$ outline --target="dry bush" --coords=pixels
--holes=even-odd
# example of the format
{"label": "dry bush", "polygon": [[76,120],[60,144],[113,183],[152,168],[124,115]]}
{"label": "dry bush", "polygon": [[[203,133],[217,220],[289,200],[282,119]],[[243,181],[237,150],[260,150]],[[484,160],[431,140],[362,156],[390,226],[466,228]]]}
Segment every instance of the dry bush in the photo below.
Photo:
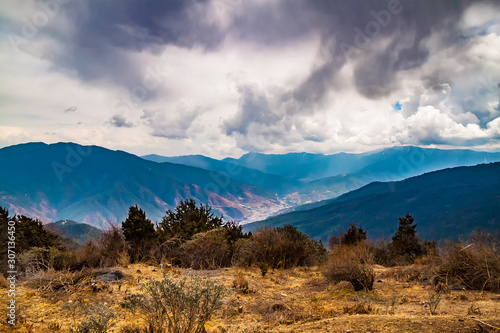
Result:
{"label": "dry bush", "polygon": [[110,224],[109,228],[102,235],[98,241],[97,244],[99,251],[103,258],[102,264],[105,266],[113,266],[117,264],[121,264],[121,266],[123,262],[130,263],[130,258],[123,256],[126,254],[127,250],[126,242],[121,229],[118,225]]}
{"label": "dry bush", "polygon": [[437,292],[432,294],[431,294],[429,298],[429,301],[425,303],[425,306],[428,308],[430,315],[437,315],[437,309],[441,301],[443,293],[441,292]]}
{"label": "dry bush", "polygon": [[367,290],[365,291],[372,290],[375,278],[375,274],[369,265],[373,263],[373,254],[370,248],[363,242],[353,246],[341,245],[334,248],[330,253],[328,261],[324,264],[323,272],[324,276],[335,283],[342,281],[347,281],[351,283],[356,291]]}
{"label": "dry bush", "polygon": [[240,271],[236,276],[234,280],[233,281],[233,288],[243,293],[247,294],[251,292],[250,288],[249,290],[249,285],[248,281],[245,277],[243,272]]}
{"label": "dry bush", "polygon": [[182,244],[181,249],[183,253],[181,260],[183,264],[183,266],[195,269],[215,269],[230,266],[231,264],[231,250],[228,243],[226,241],[226,232],[224,228],[218,228],[205,232],[195,234],[192,239]]}
{"label": "dry bush", "polygon": [[241,239],[236,242],[236,264],[242,266],[250,266],[254,265],[260,267],[264,276],[268,268],[289,268],[299,266],[310,266],[315,265],[325,260],[326,255],[326,251],[321,242],[316,241],[289,224],[281,228],[274,228],[268,227],[258,230],[250,239]]}
{"label": "dry bush", "polygon": [[189,280],[185,278],[180,281],[175,281],[165,276],[162,281],[158,281],[153,279],[141,285],[141,289],[144,294],[131,295],[121,306],[131,309],[138,309],[144,316],[151,327],[161,332],[171,332],[200,333],[205,332],[204,324],[222,307],[224,298],[226,293],[226,288],[212,281],[203,281],[201,278],[193,277]]}
{"label": "dry bush", "polygon": [[449,283],[462,285],[469,289],[476,290],[484,290],[496,292],[500,292],[500,254],[487,244],[483,243],[473,243],[465,246],[455,243],[447,245],[442,263],[438,270],[438,275],[445,279]]}
{"label": "dry bush", "polygon": [[124,260],[122,254],[125,250],[125,242],[120,229],[116,227],[112,226],[109,230],[105,231],[101,237],[96,243],[90,242],[80,247],[73,250],[69,250],[54,246],[49,248],[33,247],[19,255],[19,271],[23,274],[27,276],[35,274],[39,271],[51,269],[63,271],[67,270],[76,271],[86,268],[98,268],[114,266]]}
{"label": "dry bush", "polygon": [[482,313],[480,309],[476,304],[472,303],[468,309],[467,310],[467,315],[481,315]]}

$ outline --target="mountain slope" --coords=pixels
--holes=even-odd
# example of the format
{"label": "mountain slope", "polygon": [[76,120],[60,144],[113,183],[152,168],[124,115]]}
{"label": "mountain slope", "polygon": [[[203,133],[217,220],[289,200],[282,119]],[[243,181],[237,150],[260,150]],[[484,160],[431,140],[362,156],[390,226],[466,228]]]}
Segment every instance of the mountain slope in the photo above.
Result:
{"label": "mountain slope", "polygon": [[150,155],[142,156],[142,158],[160,163],[166,162],[185,165],[199,168],[216,172],[225,177],[219,180],[223,183],[228,177],[242,182],[255,185],[279,195],[283,195],[298,189],[300,183],[291,181],[279,176],[263,172],[259,170],[245,167],[230,161],[222,161],[199,155],[192,155],[172,157],[168,157],[152,154]]}
{"label": "mountain slope", "polygon": [[341,233],[347,228],[349,223],[356,222],[373,237],[392,235],[397,227],[398,217],[410,213],[417,219],[419,235],[427,239],[437,239],[456,238],[461,235],[466,235],[478,227],[497,232],[500,216],[500,162],[469,167],[461,167],[433,172],[401,181],[384,183],[376,182],[328,201],[313,209],[293,212],[270,218],[266,220],[246,225],[245,230],[254,230],[265,225],[276,226],[291,224],[311,236],[327,241],[330,236]]}
{"label": "mountain slope", "polygon": [[228,178],[222,183],[216,180],[224,178],[219,174],[198,168],[169,163],[155,163],[121,151],[113,151],[95,146],[82,146],[70,143],[61,143],[48,145],[41,143],[31,143],[0,149],[0,160],[9,162],[0,164],[0,204],[17,213],[37,217],[46,220],[70,219],[101,227],[104,220],[121,221],[126,217],[129,205],[139,204],[153,220],[159,220],[167,209],[174,208],[181,199],[192,198],[210,205],[218,212],[232,219],[240,219],[251,214],[252,210],[259,210],[277,204],[274,194],[257,186]]}
{"label": "mountain slope", "polygon": [[428,172],[450,167],[476,165],[482,163],[500,161],[500,153],[491,153],[468,150],[449,150],[431,149],[405,146],[385,149],[359,154],[340,153],[331,155],[300,153],[292,153],[281,155],[269,155],[257,153],[249,153],[244,155],[239,159],[227,158],[221,161],[198,155],[171,157],[164,157],[156,155],[150,155],[143,157],[148,159],[161,162],[165,161],[198,167],[228,175],[235,179],[264,188],[276,194],[281,198],[286,211],[300,209],[299,205],[330,199],[359,188],[374,181],[385,181],[400,180]]}

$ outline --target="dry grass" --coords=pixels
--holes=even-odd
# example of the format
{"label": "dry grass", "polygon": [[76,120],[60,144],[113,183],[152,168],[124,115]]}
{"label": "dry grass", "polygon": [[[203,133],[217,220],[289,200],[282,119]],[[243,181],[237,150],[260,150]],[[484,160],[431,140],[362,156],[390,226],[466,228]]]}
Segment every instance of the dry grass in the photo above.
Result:
{"label": "dry grass", "polygon": [[8,281],[4,276],[4,275],[0,273],[0,289],[7,289],[9,287],[9,283]]}
{"label": "dry grass", "polygon": [[[394,273],[398,268],[387,269],[380,266],[371,266],[376,274],[373,290],[369,292],[355,292],[350,283],[342,282],[335,284],[328,283],[321,273],[322,269],[318,267],[270,270],[264,278],[258,268],[241,269],[229,268],[207,271],[196,271],[188,269],[168,270],[169,276],[176,279],[192,275],[215,281],[232,289],[236,280],[237,285],[248,283],[255,293],[242,293],[235,290],[226,297],[224,307],[205,326],[208,333],[235,332],[376,332],[495,332],[485,324],[500,327],[500,296],[491,292],[453,290],[442,295],[435,315],[430,316],[426,304],[435,292],[431,282],[397,277]],[[128,278],[106,284],[107,288],[93,290],[90,284],[67,284],[62,288],[52,291],[48,288],[40,288],[44,283],[33,285],[31,281],[21,282],[18,286],[18,317],[23,319],[17,324],[18,332],[51,332],[57,329],[61,332],[67,332],[85,319],[85,309],[93,305],[106,303],[109,309],[120,316],[111,330],[116,333],[125,332],[143,333],[148,332],[145,320],[136,313],[119,306],[131,295],[140,292],[139,283],[152,278],[160,280],[163,276],[161,267],[133,264],[125,268],[119,268]],[[66,279],[76,279],[69,274]]]}

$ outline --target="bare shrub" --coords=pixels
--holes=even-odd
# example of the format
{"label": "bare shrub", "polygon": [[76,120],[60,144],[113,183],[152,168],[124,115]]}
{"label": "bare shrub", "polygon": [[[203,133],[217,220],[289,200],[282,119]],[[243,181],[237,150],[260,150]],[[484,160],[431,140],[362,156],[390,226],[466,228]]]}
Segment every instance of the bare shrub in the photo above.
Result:
{"label": "bare shrub", "polygon": [[126,259],[124,255],[127,251],[127,247],[123,233],[121,229],[118,225],[110,223],[108,229],[104,231],[97,243],[98,248],[103,260],[102,265],[107,266],[113,266],[117,264],[123,265],[123,263],[127,264],[131,261],[127,254]]}
{"label": "bare shrub", "polygon": [[240,271],[236,276],[233,281],[233,288],[234,288],[239,291],[246,294],[250,293],[249,285],[248,281],[245,277],[243,273],[243,272]]}
{"label": "bare shrub", "polygon": [[375,274],[369,265],[373,263],[373,254],[370,248],[363,242],[353,246],[344,245],[340,245],[331,250],[327,263],[326,261],[323,271],[324,276],[335,283],[342,281],[347,281],[351,283],[356,291],[366,290],[367,291],[372,290],[375,278]]}
{"label": "bare shrub", "polygon": [[450,283],[460,284],[469,289],[476,290],[486,290],[496,292],[500,292],[500,254],[485,243],[473,243],[465,246],[455,243],[450,243],[446,248],[442,263],[438,270],[438,275],[444,278]]}
{"label": "bare shrub", "polygon": [[180,281],[176,281],[164,276],[163,280],[159,281],[153,279],[141,285],[141,289],[145,294],[132,295],[122,306],[132,309],[136,308],[142,313],[152,329],[163,332],[173,332],[200,333],[205,332],[204,325],[223,304],[223,299],[226,293],[226,288],[223,286],[211,281],[205,281],[196,277],[192,277],[188,281],[185,277]]}
{"label": "bare shrub", "polygon": [[430,315],[437,315],[437,309],[441,301],[444,292],[438,292],[431,294],[429,298],[429,301],[425,303],[425,306],[428,308]]}
{"label": "bare shrub", "polygon": [[99,269],[91,268],[87,268],[74,272],[68,270],[66,271],[57,271],[51,268],[39,271],[37,273],[30,276],[26,279],[26,287],[37,289],[41,292],[54,292],[63,291],[67,293],[70,292],[80,291],[84,288],[91,288],[92,281],[98,276],[110,273],[116,275],[120,275],[123,277],[122,273],[118,271],[112,271],[108,268]]}
{"label": "bare shrub", "polygon": [[482,313],[480,309],[476,304],[472,303],[467,310],[467,315],[481,315]]}

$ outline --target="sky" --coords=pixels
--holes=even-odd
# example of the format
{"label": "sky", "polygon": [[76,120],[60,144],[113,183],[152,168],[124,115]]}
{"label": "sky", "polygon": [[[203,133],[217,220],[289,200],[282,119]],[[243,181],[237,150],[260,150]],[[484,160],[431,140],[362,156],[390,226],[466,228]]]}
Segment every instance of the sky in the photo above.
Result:
{"label": "sky", "polygon": [[22,0],[2,1],[0,12],[0,147],[27,142],[70,142],[98,145],[142,155],[153,153],[167,156],[201,154],[217,158],[239,156],[247,152],[277,153],[300,152],[322,153],[361,152],[399,145],[500,151],[500,1],[461,0],[252,0],[160,1]]}

